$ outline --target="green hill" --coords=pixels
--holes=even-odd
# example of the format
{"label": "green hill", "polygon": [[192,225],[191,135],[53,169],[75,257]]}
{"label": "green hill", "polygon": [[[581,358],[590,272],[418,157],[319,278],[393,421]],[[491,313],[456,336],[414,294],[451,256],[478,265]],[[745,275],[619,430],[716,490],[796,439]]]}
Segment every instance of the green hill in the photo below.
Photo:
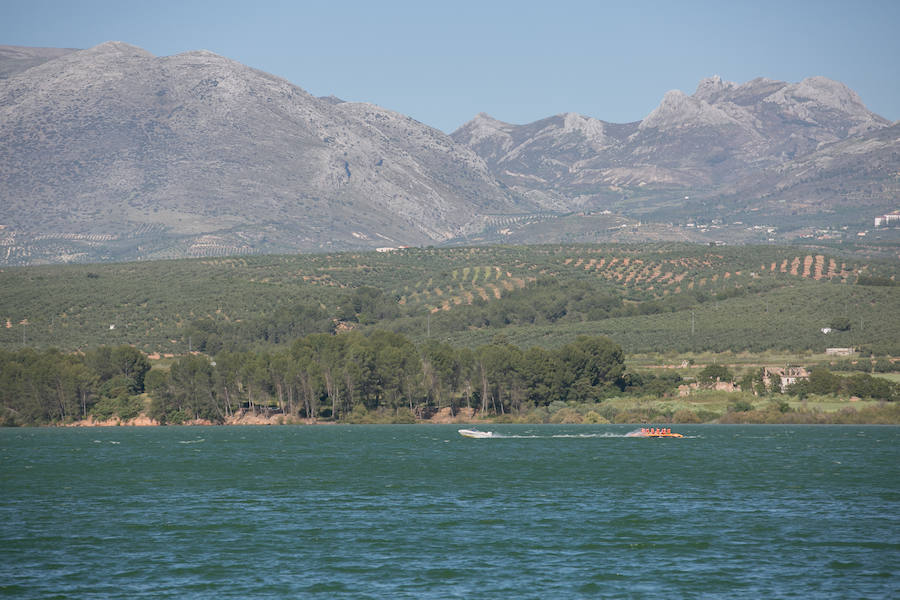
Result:
{"label": "green hill", "polygon": [[473,348],[501,332],[514,345],[555,348],[572,341],[578,333],[610,335],[626,352],[806,350],[819,351],[835,346],[858,346],[877,354],[900,354],[900,289],[895,284],[900,266],[897,261],[860,259],[810,252],[802,248],[765,246],[717,247],[681,244],[648,245],[567,245],[405,249],[389,252],[244,257],[130,263],[7,268],[0,272],[0,348],[53,347],[68,350],[129,343],[146,352],[179,353],[191,348],[209,352],[286,344],[305,334],[375,327],[395,331],[417,341],[430,337]]}

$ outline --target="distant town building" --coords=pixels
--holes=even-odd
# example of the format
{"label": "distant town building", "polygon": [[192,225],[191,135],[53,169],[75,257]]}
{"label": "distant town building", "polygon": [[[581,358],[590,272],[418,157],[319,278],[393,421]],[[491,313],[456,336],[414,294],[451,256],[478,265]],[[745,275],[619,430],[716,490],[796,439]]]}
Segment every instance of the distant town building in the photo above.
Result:
{"label": "distant town building", "polygon": [[832,356],[849,356],[854,354],[855,350],[852,348],[836,348],[826,348],[825,355]]}
{"label": "distant town building", "polygon": [[891,226],[895,226],[900,225],[900,211],[896,211],[891,213],[875,217],[874,222],[874,227]]}

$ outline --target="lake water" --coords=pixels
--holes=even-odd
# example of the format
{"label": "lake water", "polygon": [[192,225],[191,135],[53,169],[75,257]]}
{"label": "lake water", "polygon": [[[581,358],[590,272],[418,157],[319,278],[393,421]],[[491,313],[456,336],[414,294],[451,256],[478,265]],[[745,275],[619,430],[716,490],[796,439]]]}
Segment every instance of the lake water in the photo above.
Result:
{"label": "lake water", "polygon": [[494,426],[508,438],[463,439],[453,426],[284,426],[280,427],[188,427],[0,430],[0,596],[20,598],[602,598],[888,598],[900,592],[900,426],[675,426],[685,439],[640,439],[623,437],[633,426]]}

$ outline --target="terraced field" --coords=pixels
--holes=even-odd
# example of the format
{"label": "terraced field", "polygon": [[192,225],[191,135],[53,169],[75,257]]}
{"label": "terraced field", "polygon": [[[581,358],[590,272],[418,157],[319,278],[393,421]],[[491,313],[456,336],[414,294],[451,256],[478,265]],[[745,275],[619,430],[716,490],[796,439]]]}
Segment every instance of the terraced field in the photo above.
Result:
{"label": "terraced field", "polygon": [[[535,324],[561,321],[535,337],[536,326],[521,334],[524,339],[548,346],[579,331],[609,332],[628,340],[643,331],[633,345],[651,351],[673,332],[666,322],[690,323],[690,311],[705,315],[712,301],[753,313],[758,322],[802,322],[808,328],[864,313],[865,324],[853,326],[851,339],[833,342],[866,344],[865,327],[881,320],[895,328],[896,302],[900,261],[863,260],[802,251],[799,247],[718,247],[681,244],[635,245],[608,244],[447,248],[413,248],[387,252],[225,257],[134,263],[5,268],[0,273],[0,348],[28,345],[75,348],[104,343],[132,343],[148,351],[176,351],[191,347],[191,329],[200,318],[219,324],[252,324],[265,341],[273,314],[289,320],[298,310],[317,310],[346,327],[378,326],[415,336],[431,332],[457,341],[490,339],[498,327],[518,325],[517,314],[536,308]],[[744,336],[749,347],[778,347],[782,342],[778,329],[756,324],[736,334],[724,318],[706,318],[705,324],[718,323],[705,341],[680,340],[681,346],[722,345],[728,336]],[[863,276],[887,286],[877,289],[856,284]],[[578,293],[578,306],[551,307]],[[613,328],[609,317],[630,319]],[[804,333],[802,344],[820,344]],[[802,315],[815,307],[815,320]],[[870,335],[884,346],[884,335]],[[598,313],[596,303],[608,306]],[[684,312],[677,318],[665,315]]]}
{"label": "terraced field", "polygon": [[[532,250],[543,260],[532,262],[505,259],[501,264],[467,264],[460,266],[453,259],[454,250],[447,250],[449,277],[431,276],[391,290],[403,305],[424,305],[432,311],[449,310],[456,306],[472,304],[477,297],[486,302],[501,298],[506,292],[525,288],[542,277],[569,278],[596,278],[610,284],[625,296],[640,299],[659,299],[689,291],[725,292],[743,288],[756,282],[778,280],[786,286],[792,278],[845,283],[853,283],[860,273],[885,270],[884,266],[874,268],[870,265],[827,257],[821,254],[795,254],[786,249],[768,253],[776,256],[764,262],[737,259],[744,253],[731,251],[727,254],[715,249],[692,256],[668,256],[658,253],[612,247],[540,247]],[[503,254],[505,249],[495,249],[495,253]]]}

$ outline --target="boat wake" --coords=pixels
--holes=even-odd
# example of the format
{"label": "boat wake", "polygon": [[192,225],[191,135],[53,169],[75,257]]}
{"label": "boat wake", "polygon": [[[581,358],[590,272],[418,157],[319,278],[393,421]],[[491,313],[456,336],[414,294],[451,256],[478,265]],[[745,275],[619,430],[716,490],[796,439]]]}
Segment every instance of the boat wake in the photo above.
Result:
{"label": "boat wake", "polygon": [[620,438],[631,437],[632,432],[626,433],[598,432],[599,433],[563,433],[544,435],[531,433],[517,434],[506,434],[490,431],[461,429],[457,431],[464,437],[483,439],[576,439],[603,438]]}
{"label": "boat wake", "polygon": [[[590,433],[563,433],[544,435],[534,433],[512,434],[505,434],[493,431],[488,431],[461,429],[458,432],[464,437],[483,439],[577,439],[604,438],[636,438],[655,437],[646,435],[641,429],[637,429],[623,433],[604,432]],[[659,436],[664,437],[694,438],[699,436]]]}
{"label": "boat wake", "polygon": [[610,433],[592,433],[590,434],[557,434],[545,435],[529,434],[507,435],[501,435],[495,434],[496,437],[501,437],[515,439],[551,439],[555,438],[564,439],[576,439],[599,438],[623,438],[628,436],[626,434]]}

